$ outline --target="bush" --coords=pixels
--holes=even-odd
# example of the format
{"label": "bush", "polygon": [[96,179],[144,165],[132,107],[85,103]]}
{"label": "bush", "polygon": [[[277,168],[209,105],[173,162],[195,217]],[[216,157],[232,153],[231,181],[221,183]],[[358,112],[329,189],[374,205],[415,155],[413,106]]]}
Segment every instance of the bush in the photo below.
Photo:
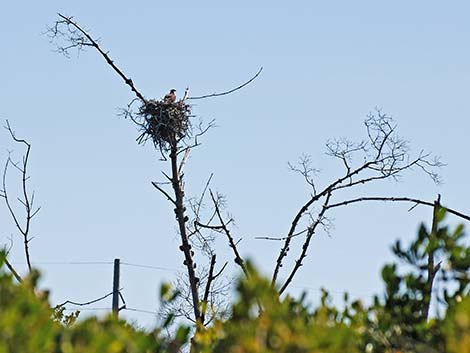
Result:
{"label": "bush", "polygon": [[[34,271],[19,284],[3,267],[5,254],[0,253],[0,353],[151,353],[174,353],[186,350],[196,353],[351,353],[359,352],[376,353],[404,353],[429,352],[470,353],[470,281],[468,276],[470,267],[470,251],[464,242],[463,228],[459,225],[454,232],[439,225],[444,216],[443,212],[436,218],[430,233],[421,225],[417,239],[406,248],[397,242],[393,248],[395,255],[405,263],[408,272],[401,273],[397,264],[386,264],[381,274],[385,284],[385,293],[368,307],[358,301],[350,303],[345,295],[345,308],[340,310],[330,305],[328,293],[324,291],[320,306],[312,310],[304,301],[304,296],[297,300],[289,296],[280,297],[277,290],[247,262],[248,278],[242,278],[237,284],[237,297],[230,307],[230,318],[217,320],[208,327],[197,324],[191,346],[187,346],[191,329],[182,325],[176,329],[173,338],[161,334],[171,324],[172,314],[164,324],[151,332],[143,331],[111,316],[102,319],[92,318],[76,321],[77,313],[66,316],[62,308],[51,309],[46,292],[35,289],[39,274]],[[440,261],[435,267],[441,276],[435,279],[452,284],[453,291],[444,290],[440,300],[448,305],[444,317],[428,318],[429,293],[436,292],[427,286],[426,273],[428,258],[437,254]],[[169,301],[176,299],[168,286],[162,286],[162,300]],[[441,262],[447,265],[440,269]]]}

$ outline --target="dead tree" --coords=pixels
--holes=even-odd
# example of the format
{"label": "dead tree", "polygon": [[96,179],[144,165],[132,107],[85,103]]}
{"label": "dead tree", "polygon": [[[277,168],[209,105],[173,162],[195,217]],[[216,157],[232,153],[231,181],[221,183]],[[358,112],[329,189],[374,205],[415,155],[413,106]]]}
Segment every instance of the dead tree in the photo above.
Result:
{"label": "dead tree", "polygon": [[[34,191],[30,193],[28,186],[29,177],[27,172],[31,148],[31,144],[25,140],[18,138],[12,129],[7,119],[5,128],[8,132],[14,142],[19,144],[25,146],[26,150],[20,162],[14,161],[10,152],[8,156],[3,170],[2,181],[2,188],[0,191],[0,195],[4,200],[8,211],[12,219],[17,230],[20,234],[22,238],[24,248],[24,252],[28,269],[31,273],[32,268],[29,243],[34,238],[30,236],[31,228],[31,224],[32,220],[40,210],[40,207],[34,207],[35,197]],[[8,191],[7,182],[7,176],[10,169],[15,170],[21,174],[21,195],[16,197],[12,198]],[[17,280],[21,282],[21,278],[6,258],[6,264]],[[24,211],[24,217],[20,216],[18,209],[13,203],[14,199],[20,204]]]}
{"label": "dead tree", "polygon": [[[165,100],[147,99],[136,87],[133,81],[121,71],[109,55],[93,37],[71,17],[58,14],[59,18],[47,31],[48,36],[58,52],[68,56],[71,50],[81,51],[86,48],[94,48],[104,59],[109,66],[117,73],[136,96],[121,114],[134,122],[140,130],[140,135],[136,138],[137,142],[142,144],[150,140],[156,149],[160,151],[163,161],[169,161],[170,167],[170,173],[163,172],[164,182],[153,182],[152,185],[173,205],[181,241],[180,249],[183,253],[188,283],[188,298],[192,311],[191,320],[204,324],[207,320],[207,306],[210,296],[215,290],[215,281],[223,270],[225,265],[219,270],[215,270],[216,260],[215,252],[211,251],[208,257],[207,272],[203,285],[196,269],[194,246],[201,245],[202,234],[200,222],[189,224],[189,218],[187,214],[187,200],[184,187],[184,167],[192,149],[199,145],[199,138],[212,126],[213,122],[206,124],[192,124],[191,106],[187,101],[227,95],[234,92],[246,86],[258,77],[262,68],[249,80],[238,86],[228,91],[192,97],[187,97],[188,89],[182,99],[174,102]],[[221,226],[225,227],[219,210],[217,216],[221,222]],[[215,209],[219,207],[214,199]],[[167,187],[171,187],[172,191],[168,191]],[[133,107],[138,104],[136,111]],[[183,316],[189,317],[187,313]]]}
{"label": "dead tree", "polygon": [[[412,154],[408,141],[396,133],[397,126],[392,118],[379,110],[368,115],[364,123],[366,130],[366,139],[356,143],[343,138],[328,141],[326,145],[327,154],[340,162],[344,170],[342,175],[323,186],[316,182],[318,170],[312,167],[310,158],[303,156],[297,165],[289,165],[292,170],[300,174],[311,188],[311,195],[294,216],[286,236],[278,238],[270,237],[261,237],[261,239],[282,241],[282,245],[277,258],[272,277],[272,286],[278,286],[281,294],[286,290],[300,268],[308,252],[313,235],[322,227],[327,230],[329,226],[328,212],[335,208],[361,202],[379,201],[392,202],[408,202],[414,204],[413,208],[419,205],[434,207],[434,203],[410,197],[376,196],[364,195],[361,187],[367,184],[379,182],[385,180],[397,180],[402,177],[403,173],[415,169],[420,170],[434,182],[439,184],[440,178],[436,170],[444,165],[439,159],[422,150],[416,155]],[[291,268],[282,282],[279,281],[279,275],[294,241],[300,240],[300,250]],[[441,206],[450,213],[466,220],[470,220],[469,216],[449,208]],[[349,198],[342,195],[344,190],[358,193],[357,197]]]}

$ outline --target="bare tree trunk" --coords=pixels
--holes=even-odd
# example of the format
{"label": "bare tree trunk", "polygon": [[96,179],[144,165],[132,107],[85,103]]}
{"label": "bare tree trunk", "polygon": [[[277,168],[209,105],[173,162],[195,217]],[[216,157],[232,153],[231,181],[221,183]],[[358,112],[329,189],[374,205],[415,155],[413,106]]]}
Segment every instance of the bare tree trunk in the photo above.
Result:
{"label": "bare tree trunk", "polygon": [[186,223],[188,219],[185,215],[184,198],[184,192],[182,180],[182,177],[179,172],[177,159],[178,153],[176,139],[172,139],[170,155],[172,170],[172,176],[171,180],[173,189],[175,194],[175,212],[182,243],[180,249],[184,254],[185,259],[184,262],[187,268],[192,298],[195,321],[201,320],[201,315],[199,302],[198,287],[199,279],[196,277],[195,270],[196,265],[192,257],[191,246],[189,243],[186,227]]}
{"label": "bare tree trunk", "polygon": [[[428,255],[427,274],[427,281],[425,285],[423,303],[423,316],[429,319],[429,313],[432,293],[434,278],[440,267],[441,264],[435,265],[435,250],[431,247]],[[434,203],[433,214],[432,227],[430,235],[428,242],[431,243],[437,241],[438,231],[437,227],[438,223],[437,214],[440,208],[440,194]]]}

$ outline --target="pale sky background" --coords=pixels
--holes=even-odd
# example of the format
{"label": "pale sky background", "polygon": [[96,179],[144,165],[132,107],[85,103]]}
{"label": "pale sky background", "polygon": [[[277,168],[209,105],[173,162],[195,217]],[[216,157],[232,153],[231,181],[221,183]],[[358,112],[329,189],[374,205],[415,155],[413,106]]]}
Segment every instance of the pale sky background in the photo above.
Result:
{"label": "pale sky background", "polygon": [[[416,153],[422,148],[441,156],[447,166],[440,171],[445,182],[438,186],[417,170],[406,173],[400,183],[384,181],[364,190],[366,194],[416,197],[431,201],[441,192],[443,204],[469,214],[468,157],[470,50],[468,45],[470,5],[467,1],[320,1],[196,2],[124,1],[103,2],[83,1],[3,2],[0,6],[1,79],[0,92],[0,120],[9,119],[17,134],[33,143],[29,170],[38,205],[43,207],[32,226],[31,256],[44,275],[41,286],[51,288],[53,305],[68,300],[87,301],[112,291],[112,264],[81,265],[63,264],[73,262],[111,262],[119,256],[123,262],[163,267],[167,270],[122,266],[121,284],[128,307],[154,312],[159,307],[158,290],[161,283],[175,278],[172,269],[184,270],[172,207],[150,184],[168,167],[150,145],[142,147],[134,142],[138,134],[131,122],[118,117],[116,112],[134,97],[129,90],[98,54],[91,50],[68,59],[54,52],[43,30],[57,19],[56,12],[72,15],[95,36],[146,97],[162,97],[171,87],[181,92],[189,85],[193,96],[233,88],[264,66],[262,74],[254,83],[233,95],[196,102],[193,113],[207,121],[215,119],[218,126],[203,137],[203,146],[194,150],[186,168],[186,195],[198,196],[210,174],[214,173],[213,188],[227,196],[227,209],[236,220],[233,236],[244,239],[238,246],[243,255],[254,260],[270,277],[280,244],[253,239],[257,236],[284,236],[297,210],[307,199],[310,191],[301,178],[288,170],[287,161],[295,161],[302,153],[311,154],[314,166],[322,170],[317,180],[323,185],[340,176],[342,164],[325,156],[324,142],[333,137],[366,138],[362,120],[377,106],[397,119],[400,134],[409,140]],[[422,221],[431,222],[431,209],[419,207],[408,213],[409,204],[373,204],[356,205],[331,212],[335,226],[329,237],[320,231],[314,238],[308,256],[290,291],[295,295],[307,289],[311,303],[317,302],[321,285],[331,290],[339,300],[344,289],[366,300],[381,290],[380,269],[392,257],[389,248],[396,238],[411,239]],[[0,206],[0,242],[7,244],[10,234],[14,239],[11,261],[24,273],[22,243],[2,202]],[[23,150],[12,143],[6,131],[0,131],[0,160],[4,162],[10,149],[18,159]],[[126,311],[121,315],[149,328],[155,320],[151,314]],[[227,244],[219,243],[219,264],[230,260],[229,274],[239,273]],[[20,178],[11,172],[8,181],[12,194]],[[111,299],[92,306],[110,309]],[[449,216],[451,225],[459,221]]]}

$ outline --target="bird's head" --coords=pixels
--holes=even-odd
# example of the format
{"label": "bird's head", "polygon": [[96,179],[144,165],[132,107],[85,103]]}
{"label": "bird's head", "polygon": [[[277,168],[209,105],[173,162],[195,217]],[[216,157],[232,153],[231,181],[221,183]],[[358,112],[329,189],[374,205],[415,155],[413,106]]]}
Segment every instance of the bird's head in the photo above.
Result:
{"label": "bird's head", "polygon": [[172,89],[171,88],[170,93],[176,93],[176,89]]}

